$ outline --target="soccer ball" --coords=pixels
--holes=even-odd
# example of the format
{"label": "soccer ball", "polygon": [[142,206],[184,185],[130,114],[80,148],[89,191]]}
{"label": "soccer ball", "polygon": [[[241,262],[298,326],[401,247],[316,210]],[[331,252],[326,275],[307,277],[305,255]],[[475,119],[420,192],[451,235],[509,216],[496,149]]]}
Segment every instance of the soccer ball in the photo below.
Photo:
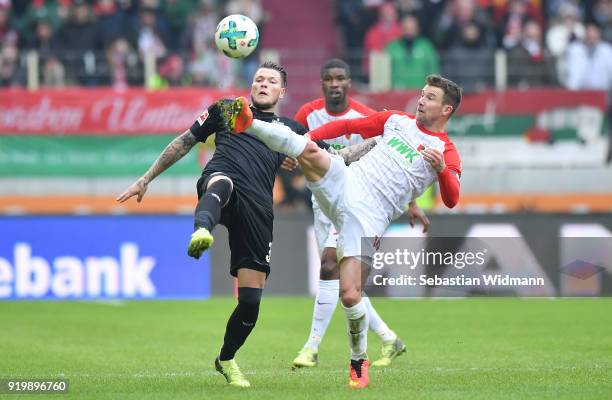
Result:
{"label": "soccer ball", "polygon": [[233,58],[242,58],[246,57],[254,51],[258,44],[259,38],[259,32],[255,23],[248,17],[238,14],[234,14],[226,17],[218,24],[215,33],[215,41],[217,48],[227,56]]}

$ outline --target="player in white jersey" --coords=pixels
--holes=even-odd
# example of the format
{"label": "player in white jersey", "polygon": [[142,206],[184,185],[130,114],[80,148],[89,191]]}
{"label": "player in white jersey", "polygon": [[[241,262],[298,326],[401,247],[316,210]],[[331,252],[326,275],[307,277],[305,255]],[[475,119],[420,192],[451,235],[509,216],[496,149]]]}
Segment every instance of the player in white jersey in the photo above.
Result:
{"label": "player in white jersey", "polygon": [[[462,89],[454,82],[436,75],[429,75],[419,98],[415,116],[399,111],[384,111],[365,118],[333,121],[310,132],[310,137],[297,135],[286,127],[253,119],[246,98],[239,98],[223,112],[232,132],[246,132],[255,136],[271,149],[296,158],[301,166],[310,188],[326,216],[330,218],[339,230],[337,252],[340,263],[340,286],[341,302],[347,318],[351,353],[348,387],[363,388],[369,385],[368,370],[367,341],[368,314],[361,298],[362,262],[370,263],[376,241],[382,236],[389,223],[403,213],[403,205],[415,199],[429,186],[438,180],[441,197],[447,207],[453,208],[459,200],[461,167],[458,153],[444,130],[448,121],[460,104]],[[378,136],[378,145],[359,160],[347,167],[342,158],[321,150],[314,141],[336,137],[356,131],[365,138]],[[361,246],[362,238],[371,238]]]}
{"label": "player in white jersey", "polygon": [[[338,234],[331,220],[326,217],[313,196],[314,230],[321,260],[320,277],[314,307],[310,333],[307,341],[293,361],[294,367],[315,367],[318,363],[318,350],[337,305],[339,297],[339,272],[336,251],[336,242]],[[293,118],[309,130],[313,130],[329,122],[337,120],[359,118],[374,114],[374,110],[348,96],[347,93],[351,85],[350,68],[347,63],[339,59],[330,59],[321,67],[321,80],[324,97],[316,99],[303,105]],[[389,366],[394,358],[406,351],[406,346],[388,326],[373,307],[369,298],[363,297],[369,316],[369,328],[378,335],[383,343],[380,359],[373,362],[372,366]],[[339,137],[326,140],[336,151],[364,142],[360,135],[344,135]],[[411,203],[409,209],[410,220],[419,219],[427,229],[429,223],[428,219],[415,203]]]}

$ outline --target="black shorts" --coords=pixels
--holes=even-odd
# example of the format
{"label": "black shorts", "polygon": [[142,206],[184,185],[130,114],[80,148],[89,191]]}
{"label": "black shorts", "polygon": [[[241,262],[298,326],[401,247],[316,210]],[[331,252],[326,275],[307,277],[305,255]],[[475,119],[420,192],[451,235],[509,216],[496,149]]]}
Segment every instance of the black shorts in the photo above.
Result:
{"label": "black shorts", "polygon": [[[241,195],[235,186],[228,204],[221,211],[220,223],[227,228],[229,235],[229,244],[231,256],[230,274],[236,277],[239,269],[246,268],[266,273],[266,278],[270,272],[269,264],[273,237],[273,213],[271,208],[267,209]],[[203,176],[198,182],[198,199],[202,196],[208,182],[213,176],[222,174],[215,173],[208,176]]]}

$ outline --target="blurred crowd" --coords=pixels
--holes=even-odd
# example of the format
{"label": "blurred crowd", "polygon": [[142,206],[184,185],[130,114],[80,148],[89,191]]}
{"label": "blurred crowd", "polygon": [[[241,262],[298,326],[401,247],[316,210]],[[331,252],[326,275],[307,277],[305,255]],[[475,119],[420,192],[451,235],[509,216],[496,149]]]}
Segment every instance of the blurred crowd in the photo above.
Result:
{"label": "blurred crowd", "polygon": [[559,85],[574,89],[610,90],[612,82],[612,0],[397,0],[393,1],[371,0],[337,0],[337,14],[344,41],[346,56],[351,62],[352,69],[367,77],[369,55],[373,52],[386,53],[390,58],[392,74],[392,87],[399,89],[419,89],[427,73],[438,72],[460,83],[468,93],[494,84],[495,54],[498,49],[506,50],[508,85],[516,87],[550,86]]}
{"label": "blurred crowd", "polygon": [[0,0],[0,86],[23,86],[26,82],[28,55],[32,49],[38,53],[39,76],[42,86],[58,87],[69,85],[95,86],[102,85],[120,87],[145,84],[143,70],[146,57],[154,56],[158,70],[147,84],[155,87],[189,85],[199,85],[223,87],[241,85],[243,75],[249,75],[258,57],[253,57],[246,64],[220,55],[214,45],[214,31],[219,20],[227,14],[240,13],[248,16],[262,28],[265,16],[259,0]]}
{"label": "blurred crowd", "polygon": [[[367,81],[370,56],[374,51],[387,56],[391,66],[391,86],[396,89],[415,89],[421,86],[424,76],[430,73],[441,73],[460,83],[468,93],[493,86],[495,81],[495,53],[505,49],[508,85],[512,87],[563,86],[572,89],[593,89],[610,90],[612,82],[612,0],[336,0],[332,3],[345,57],[350,62],[355,80]],[[227,14],[240,13],[251,17],[262,30],[268,17],[259,0],[0,0],[0,86],[22,86],[26,84],[30,50],[36,50],[39,80],[42,86],[59,87],[66,85],[109,86],[147,85],[154,87],[195,85],[224,87],[246,85],[257,66],[258,55],[242,60],[232,60],[217,53],[214,43],[214,30],[219,20]],[[154,57],[157,71],[148,82],[144,82],[145,57]],[[314,46],[303,38],[295,46]]]}

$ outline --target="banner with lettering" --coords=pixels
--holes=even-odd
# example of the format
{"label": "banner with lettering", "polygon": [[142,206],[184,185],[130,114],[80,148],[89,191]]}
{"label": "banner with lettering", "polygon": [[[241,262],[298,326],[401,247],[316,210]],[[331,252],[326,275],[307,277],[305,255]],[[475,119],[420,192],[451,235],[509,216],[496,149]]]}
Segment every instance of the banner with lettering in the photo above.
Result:
{"label": "banner with lettering", "polygon": [[[128,136],[103,136],[99,135],[81,136],[25,136],[12,135],[8,136],[0,136],[0,177],[131,177],[138,176],[145,172],[167,145],[176,136],[172,135]],[[209,158],[209,153],[205,146],[198,146],[170,168],[164,172],[164,176],[198,176],[202,168],[201,164]]]}
{"label": "banner with lettering", "polygon": [[96,134],[114,135],[129,134],[161,134],[187,130],[202,111],[219,98],[233,98],[247,94],[246,90],[222,90],[207,88],[172,89],[160,91],[150,91],[143,89],[132,89],[121,91],[105,88],[88,89],[79,87],[78,89],[28,91],[23,89],[0,90],[0,134],[54,134],[73,135]]}
{"label": "banner with lettering", "polygon": [[189,298],[202,299],[211,296],[211,271],[209,254],[205,253],[198,261],[186,255],[186,246],[193,227],[193,219],[185,216],[157,216],[89,216],[85,217],[65,216],[0,217],[0,299],[60,299],[65,300],[100,299],[168,299]]}

